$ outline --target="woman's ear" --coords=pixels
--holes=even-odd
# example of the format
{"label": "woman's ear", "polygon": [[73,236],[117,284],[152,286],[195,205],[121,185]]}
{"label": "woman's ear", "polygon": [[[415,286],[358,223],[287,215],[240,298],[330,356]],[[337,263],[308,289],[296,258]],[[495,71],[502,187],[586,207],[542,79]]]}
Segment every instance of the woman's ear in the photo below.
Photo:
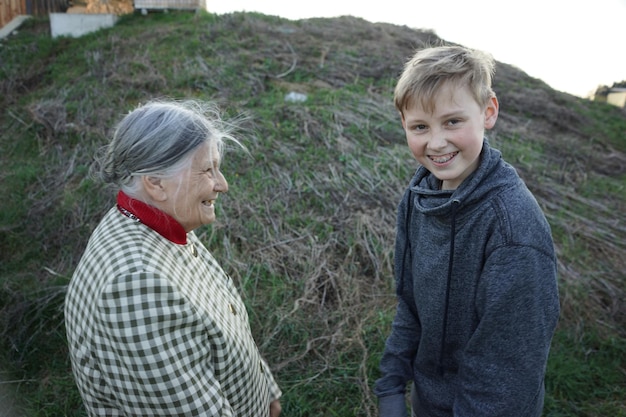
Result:
{"label": "woman's ear", "polygon": [[499,103],[497,98],[494,94],[494,96],[490,98],[488,103],[485,109],[485,116],[484,129],[490,129],[494,127],[498,116],[499,108]]}
{"label": "woman's ear", "polygon": [[154,201],[159,202],[167,200],[167,194],[165,190],[164,185],[161,178],[156,177],[152,176],[142,176],[141,180],[145,193]]}

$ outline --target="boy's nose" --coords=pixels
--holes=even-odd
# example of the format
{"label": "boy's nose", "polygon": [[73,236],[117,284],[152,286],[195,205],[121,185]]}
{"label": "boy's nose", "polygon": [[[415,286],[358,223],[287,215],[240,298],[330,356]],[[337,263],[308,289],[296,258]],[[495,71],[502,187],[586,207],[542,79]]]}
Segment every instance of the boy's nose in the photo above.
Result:
{"label": "boy's nose", "polygon": [[429,141],[428,145],[430,149],[437,150],[443,149],[445,148],[447,144],[447,140],[445,134],[445,132],[435,132]]}

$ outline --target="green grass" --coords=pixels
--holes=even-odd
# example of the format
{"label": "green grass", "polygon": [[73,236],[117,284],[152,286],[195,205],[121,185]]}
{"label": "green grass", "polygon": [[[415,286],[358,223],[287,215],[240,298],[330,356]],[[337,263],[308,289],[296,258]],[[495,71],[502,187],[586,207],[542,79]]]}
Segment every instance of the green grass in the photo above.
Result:
{"label": "green grass", "polygon": [[626,341],[622,338],[599,336],[590,325],[579,330],[579,334],[575,334],[570,330],[562,330],[557,333],[553,342],[546,378],[546,383],[549,394],[545,412],[546,416],[577,415],[626,416],[624,401],[626,397],[626,376],[624,369],[626,354]]}
{"label": "green grass", "polygon": [[[175,12],[123,16],[115,27],[78,38],[49,39],[47,19],[32,19],[0,48],[0,147],[2,208],[0,212],[0,371],[11,373],[12,387],[29,416],[85,416],[70,372],[61,313],[63,291],[94,227],[113,202],[113,194],[86,176],[95,151],[108,141],[114,123],[132,107],[152,97],[195,98],[217,101],[229,117],[241,118],[238,134],[250,152],[229,149],[222,164],[231,188],[219,201],[217,222],[197,233],[238,285],[249,312],[254,335],[284,391],[283,416],[374,416],[377,403],[371,392],[394,311],[392,267],[396,204],[417,165],[406,146],[399,119],[391,101],[396,74],[413,47],[434,35],[402,28],[376,29],[368,22],[325,19],[303,22],[242,13],[221,16]],[[562,316],[552,348],[547,374],[546,416],[624,416],[626,357],[625,287],[624,173],[626,119],[622,110],[549,91],[547,85],[505,65],[496,81],[501,103],[501,126],[491,141],[516,166],[546,212],[553,230],[559,258]],[[303,104],[283,101],[289,91],[306,92],[308,99]]]}

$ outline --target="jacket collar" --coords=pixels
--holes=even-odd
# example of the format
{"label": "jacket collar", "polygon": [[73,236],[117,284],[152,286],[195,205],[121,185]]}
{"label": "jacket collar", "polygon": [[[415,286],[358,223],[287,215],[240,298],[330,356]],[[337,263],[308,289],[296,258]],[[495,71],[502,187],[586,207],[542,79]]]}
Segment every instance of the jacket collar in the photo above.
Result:
{"label": "jacket collar", "polygon": [[158,233],[162,236],[176,244],[187,244],[187,234],[183,227],[172,217],[166,213],[158,209],[139,200],[130,197],[120,190],[117,196],[117,207],[120,212],[128,217],[145,225]]}

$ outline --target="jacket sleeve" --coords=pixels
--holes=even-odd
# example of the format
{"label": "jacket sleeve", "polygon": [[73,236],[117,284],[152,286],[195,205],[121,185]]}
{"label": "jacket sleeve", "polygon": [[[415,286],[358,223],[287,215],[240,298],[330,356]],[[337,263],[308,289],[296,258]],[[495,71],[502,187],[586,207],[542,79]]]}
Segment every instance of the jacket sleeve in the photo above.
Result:
{"label": "jacket sleeve", "polygon": [[416,314],[412,291],[411,254],[409,243],[407,239],[407,212],[406,208],[410,195],[407,191],[398,211],[398,223],[395,250],[395,277],[397,300],[396,312],[380,363],[381,377],[375,382],[374,393],[379,399],[379,415],[387,417],[401,417],[406,416],[405,394],[408,382],[412,381],[413,377],[412,363],[419,343],[421,330],[420,324]]}
{"label": "jacket sleeve", "polygon": [[270,402],[278,400],[282,397],[282,392],[273,375],[268,364],[265,359],[262,359],[264,367],[264,371],[267,379],[270,392]]}
{"label": "jacket sleeve", "polygon": [[510,245],[496,250],[486,261],[477,294],[478,326],[462,355],[459,372],[460,381],[459,390],[454,406],[454,415],[509,416],[538,416],[543,405],[544,385],[543,381],[551,340],[559,316],[559,303],[556,276],[556,262],[552,255],[530,246]]}
{"label": "jacket sleeve", "polygon": [[201,322],[185,298],[166,280],[152,273],[138,273],[133,275],[118,277],[103,291],[98,303],[98,313],[96,326],[98,330],[97,345],[102,366],[101,373],[111,390],[111,394],[126,415],[143,416],[170,415],[191,416],[233,416],[232,408],[223,395],[219,384],[213,374],[212,362],[206,358],[212,354]]}
{"label": "jacket sleeve", "polygon": [[[273,375],[269,366],[267,362],[264,358],[260,358],[263,364],[263,372],[267,380],[270,393],[270,401],[272,401],[280,399],[282,395],[282,392]],[[229,277],[227,282],[228,282],[227,288],[235,298],[241,298],[236,288],[233,283],[232,279]],[[211,263],[221,270],[221,269],[210,253],[208,253],[209,258],[211,259]],[[248,312],[244,310],[243,313],[247,322],[249,322]]]}

